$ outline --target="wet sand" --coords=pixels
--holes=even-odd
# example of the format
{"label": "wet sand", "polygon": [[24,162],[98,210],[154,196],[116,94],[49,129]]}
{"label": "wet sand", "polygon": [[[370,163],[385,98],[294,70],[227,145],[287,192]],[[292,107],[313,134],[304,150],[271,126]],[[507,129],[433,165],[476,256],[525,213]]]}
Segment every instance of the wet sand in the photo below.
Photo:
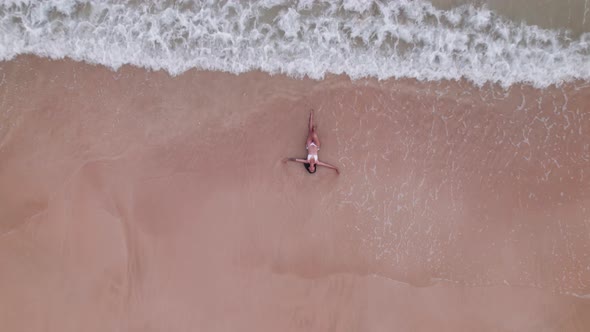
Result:
{"label": "wet sand", "polygon": [[[77,62],[21,57],[0,65],[0,326],[11,331],[585,331],[590,330],[590,83],[579,82],[542,90],[517,85],[507,91],[491,86],[477,88],[465,82],[420,83],[413,80],[354,81],[334,76],[322,81],[298,80],[258,73],[239,75],[192,71],[173,79],[165,73],[125,67],[117,72]],[[340,166],[340,176],[325,168],[310,176],[300,164],[282,163],[284,157],[304,157],[308,111],[314,107],[322,146],[319,159]]]}

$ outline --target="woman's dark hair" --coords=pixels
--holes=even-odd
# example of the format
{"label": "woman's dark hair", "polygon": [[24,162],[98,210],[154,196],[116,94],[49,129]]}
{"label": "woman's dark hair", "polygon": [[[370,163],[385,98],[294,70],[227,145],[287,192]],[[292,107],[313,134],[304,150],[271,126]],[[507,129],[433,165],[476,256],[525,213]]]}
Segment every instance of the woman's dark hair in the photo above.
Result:
{"label": "woman's dark hair", "polygon": [[308,163],[304,163],[304,165],[307,171],[311,174],[315,173],[317,170],[317,164],[313,171],[312,171],[309,169],[310,165],[309,163]]}

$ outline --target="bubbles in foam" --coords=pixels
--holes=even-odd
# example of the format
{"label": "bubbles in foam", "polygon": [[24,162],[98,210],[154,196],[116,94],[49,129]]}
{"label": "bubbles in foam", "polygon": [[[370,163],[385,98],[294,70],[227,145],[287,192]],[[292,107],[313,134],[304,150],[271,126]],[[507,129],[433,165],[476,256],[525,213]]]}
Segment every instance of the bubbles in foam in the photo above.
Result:
{"label": "bubbles in foam", "polygon": [[297,4],[284,0],[244,1],[181,1],[177,2],[147,1],[122,3],[118,1],[49,0],[45,1],[8,0],[0,4],[0,59],[6,60],[20,54],[33,54],[55,58],[67,57],[116,68],[128,64],[154,69],[163,69],[174,75],[192,68],[238,73],[255,70],[319,79],[330,73],[348,75],[352,78],[373,77],[380,79],[395,78],[415,78],[421,80],[432,80],[465,78],[477,84],[496,82],[506,87],[519,81],[542,87],[575,79],[590,80],[590,33],[574,38],[562,31],[547,30],[508,21],[488,9],[464,6],[449,10],[441,10],[424,1],[403,0],[392,2],[345,0],[341,2],[300,0]]}

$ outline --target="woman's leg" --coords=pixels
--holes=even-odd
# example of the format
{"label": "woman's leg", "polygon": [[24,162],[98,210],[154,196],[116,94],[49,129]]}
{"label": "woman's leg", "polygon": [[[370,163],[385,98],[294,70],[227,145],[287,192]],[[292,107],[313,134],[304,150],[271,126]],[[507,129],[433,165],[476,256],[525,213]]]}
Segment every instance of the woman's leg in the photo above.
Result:
{"label": "woman's leg", "polygon": [[312,135],[312,140],[318,148],[319,150],[320,146],[320,143],[319,138],[315,130],[315,128],[312,132],[311,137]]}
{"label": "woman's leg", "polygon": [[[314,142],[314,132],[312,131],[311,130],[308,134],[306,142],[306,148],[308,147],[310,143]],[[317,146],[317,143],[316,144]]]}
{"label": "woman's leg", "polygon": [[314,135],[315,131],[313,125],[313,110],[311,110],[310,113],[309,119],[308,134],[306,142],[306,149],[314,140]]}
{"label": "woman's leg", "polygon": [[315,125],[313,125],[313,110],[310,111],[309,124],[308,128],[309,130],[308,137],[306,142],[306,146],[309,146],[310,143],[313,142],[319,147],[320,146],[320,142],[317,134],[316,131]]}

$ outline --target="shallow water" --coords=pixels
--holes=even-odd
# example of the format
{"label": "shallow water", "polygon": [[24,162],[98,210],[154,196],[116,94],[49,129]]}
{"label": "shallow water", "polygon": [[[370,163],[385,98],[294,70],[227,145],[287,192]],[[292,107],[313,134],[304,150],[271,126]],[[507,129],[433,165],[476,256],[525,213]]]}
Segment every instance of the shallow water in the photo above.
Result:
{"label": "shallow water", "polygon": [[542,28],[567,30],[571,32],[573,36],[579,37],[582,33],[586,33],[590,32],[590,2],[586,0],[568,0],[564,1],[546,0],[532,0],[520,1],[498,0],[477,1],[459,0],[434,0],[433,3],[436,7],[447,10],[461,5],[467,5],[472,4],[480,6],[484,5],[491,10],[515,22],[523,22],[529,25],[536,25]]}
{"label": "shallow water", "polygon": [[259,70],[272,74],[283,73],[291,77],[321,79],[330,74],[345,74],[353,78],[411,78],[430,81],[464,78],[478,85],[493,82],[505,87],[524,82],[540,88],[575,80],[588,80],[590,76],[590,47],[588,30],[586,2],[570,2],[564,7],[561,2],[522,3],[518,5],[495,1],[454,6],[455,2],[439,1],[437,7],[426,1],[369,2],[365,1],[333,1],[190,2],[91,2],[67,0],[39,2],[19,1],[0,4],[0,59],[8,60],[19,54],[32,54],[53,58],[70,58],[103,65],[115,69],[127,64],[158,70],[162,68],[175,76],[192,68],[237,73]]}

